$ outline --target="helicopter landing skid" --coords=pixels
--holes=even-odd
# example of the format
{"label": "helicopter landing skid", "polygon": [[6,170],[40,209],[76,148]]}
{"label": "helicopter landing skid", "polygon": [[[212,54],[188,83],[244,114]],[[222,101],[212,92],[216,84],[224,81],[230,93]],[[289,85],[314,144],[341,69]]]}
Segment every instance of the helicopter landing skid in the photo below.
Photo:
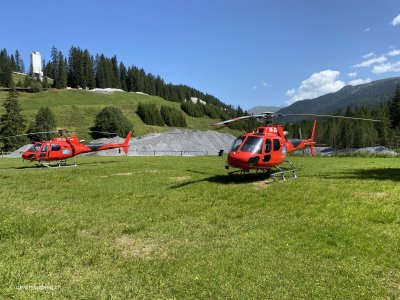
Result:
{"label": "helicopter landing skid", "polygon": [[37,165],[39,167],[55,168],[66,167],[72,167],[77,166],[76,160],[74,159],[72,163],[68,163],[66,159],[62,159],[64,160],[59,160],[55,163],[47,162],[40,161]]}
{"label": "helicopter landing skid", "polygon": [[[290,166],[286,167],[280,166],[275,166],[276,169],[278,169],[278,171],[272,172],[270,178],[271,178],[275,181],[281,180],[284,181],[287,179],[293,179],[297,178],[296,171],[295,173],[296,170],[291,162],[287,160],[285,160],[284,163],[286,163]],[[285,175],[289,175],[290,176],[285,176]]]}

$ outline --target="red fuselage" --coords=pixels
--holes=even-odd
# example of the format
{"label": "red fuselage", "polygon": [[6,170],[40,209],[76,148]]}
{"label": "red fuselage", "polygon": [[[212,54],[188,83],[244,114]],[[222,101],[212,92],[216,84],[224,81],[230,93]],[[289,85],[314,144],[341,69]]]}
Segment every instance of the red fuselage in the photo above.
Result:
{"label": "red fuselage", "polygon": [[31,148],[30,148],[22,154],[22,158],[27,160],[40,162],[45,161],[49,161],[64,160],[80,154],[111,149],[118,148],[122,148],[126,154],[128,151],[128,145],[132,132],[129,132],[124,142],[119,144],[90,144],[86,145],[79,142],[79,141],[75,136],[67,137],[56,137],[49,141],[39,142],[35,142]]}
{"label": "red fuselage", "polygon": [[272,168],[284,162],[288,153],[308,147],[314,146],[315,142],[311,140],[285,139],[282,125],[271,125],[267,126],[258,127],[256,131],[251,133],[246,133],[236,139],[228,155],[227,161],[230,166],[244,170],[257,169],[267,169]]}

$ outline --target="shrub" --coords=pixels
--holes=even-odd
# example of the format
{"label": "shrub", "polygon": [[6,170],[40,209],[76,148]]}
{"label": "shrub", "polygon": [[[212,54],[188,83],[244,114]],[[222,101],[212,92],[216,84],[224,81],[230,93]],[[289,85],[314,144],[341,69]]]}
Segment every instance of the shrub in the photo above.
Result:
{"label": "shrub", "polygon": [[164,125],[164,121],[157,107],[154,103],[139,103],[137,110],[137,113],[142,120],[145,124],[150,125],[162,126]]}
{"label": "shrub", "polygon": [[175,126],[176,127],[186,127],[186,121],[184,116],[181,111],[178,110],[172,107],[166,106],[161,106],[161,115],[166,125],[171,127]]}
{"label": "shrub", "polygon": [[198,118],[201,117],[203,117],[205,113],[204,112],[204,108],[202,104],[195,104],[190,101],[187,101],[181,104],[181,109],[185,112],[190,116]]}
{"label": "shrub", "polygon": [[125,117],[120,109],[113,107],[106,107],[100,111],[100,112],[96,117],[94,127],[91,128],[92,132],[92,137],[97,138],[104,135],[93,131],[108,132],[112,132],[116,133],[121,136],[126,136],[129,131],[133,129],[133,124]]}
{"label": "shrub", "polygon": [[[35,119],[30,125],[28,129],[28,133],[43,132],[54,131],[56,128],[56,119],[54,114],[49,107],[41,107],[35,117]],[[46,134],[42,133],[44,134],[31,135],[30,138],[37,141],[42,140],[49,140],[53,135],[49,133]]]}

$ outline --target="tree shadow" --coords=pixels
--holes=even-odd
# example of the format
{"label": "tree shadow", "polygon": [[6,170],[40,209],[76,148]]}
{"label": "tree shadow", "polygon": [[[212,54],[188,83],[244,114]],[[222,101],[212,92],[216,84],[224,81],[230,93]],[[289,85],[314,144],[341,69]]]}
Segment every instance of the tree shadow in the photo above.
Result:
{"label": "tree shadow", "polygon": [[370,180],[382,180],[382,181],[386,180],[390,181],[399,182],[400,180],[400,168],[378,168],[376,169],[357,169],[347,173],[338,174],[332,175],[328,175],[322,178],[331,179],[349,179]]}

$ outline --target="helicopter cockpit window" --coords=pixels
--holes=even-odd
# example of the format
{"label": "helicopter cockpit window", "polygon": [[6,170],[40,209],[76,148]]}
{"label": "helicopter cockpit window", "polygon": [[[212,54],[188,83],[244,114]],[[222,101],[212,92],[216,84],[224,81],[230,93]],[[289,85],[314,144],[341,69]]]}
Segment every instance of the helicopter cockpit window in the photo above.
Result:
{"label": "helicopter cockpit window", "polygon": [[47,144],[43,146],[41,150],[41,152],[47,152],[48,150],[48,145]]}
{"label": "helicopter cockpit window", "polygon": [[42,144],[35,144],[30,148],[29,147],[28,152],[38,152]]}
{"label": "helicopter cockpit window", "polygon": [[279,139],[274,139],[273,142],[273,150],[276,151],[280,150],[280,143]]}
{"label": "helicopter cockpit window", "polygon": [[267,153],[271,152],[272,148],[272,144],[270,139],[266,139],[265,146],[265,153]]}
{"label": "helicopter cockpit window", "polygon": [[249,136],[244,143],[240,150],[243,152],[257,153],[261,153],[262,147],[262,143],[263,139],[259,137],[257,137]]}
{"label": "helicopter cockpit window", "polygon": [[51,148],[52,151],[60,151],[61,147],[60,145],[56,144],[57,145],[52,145]]}
{"label": "helicopter cockpit window", "polygon": [[237,151],[239,147],[243,141],[244,137],[241,136],[237,138],[234,142],[232,146],[230,151]]}

